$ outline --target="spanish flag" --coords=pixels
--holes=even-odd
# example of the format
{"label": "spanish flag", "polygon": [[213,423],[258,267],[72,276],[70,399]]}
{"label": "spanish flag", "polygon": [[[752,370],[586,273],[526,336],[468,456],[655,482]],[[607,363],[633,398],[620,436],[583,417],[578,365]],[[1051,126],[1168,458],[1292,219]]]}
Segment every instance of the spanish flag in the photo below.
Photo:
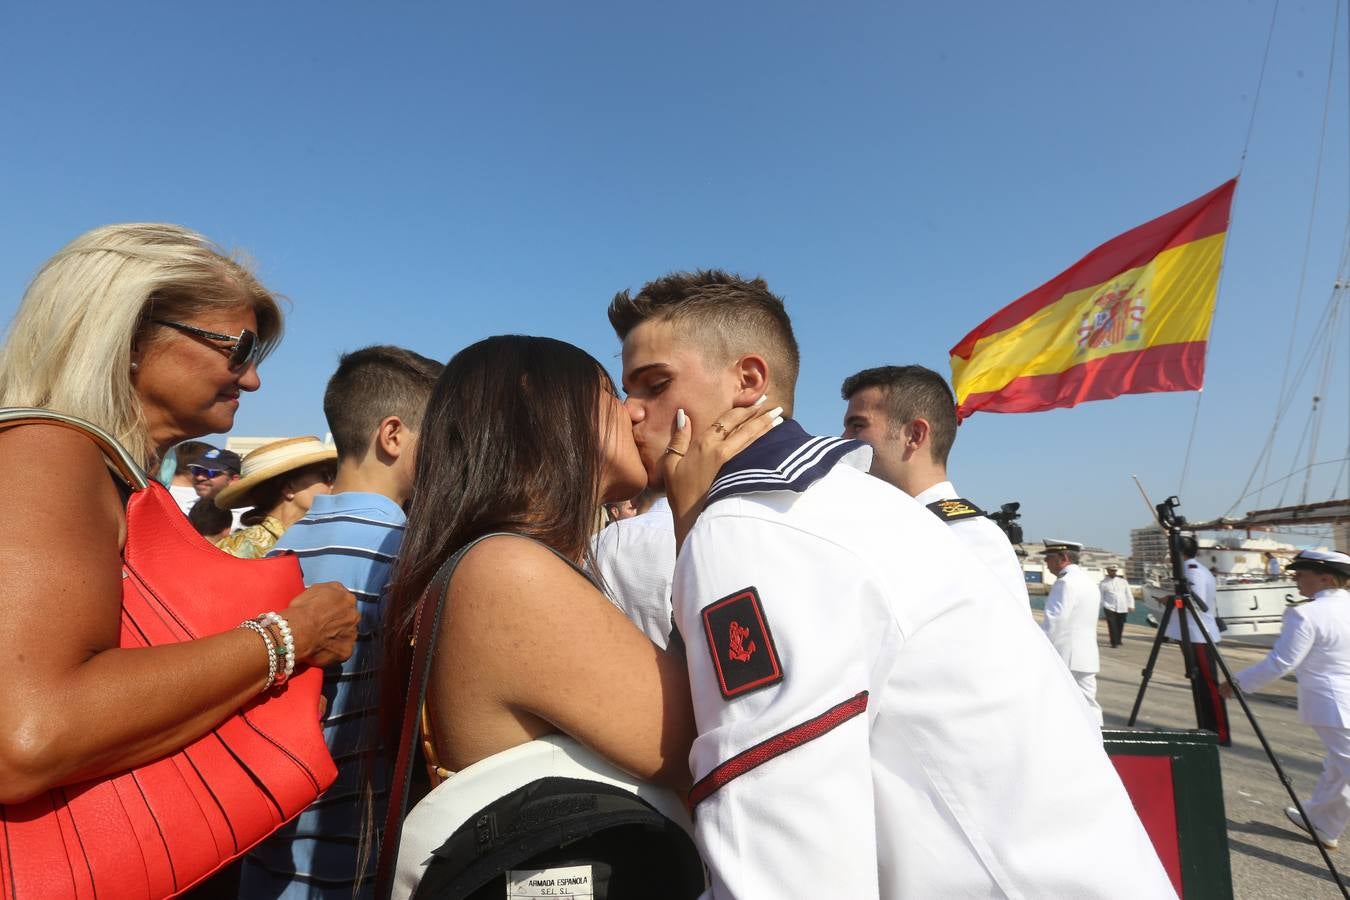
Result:
{"label": "spanish flag", "polygon": [[1110,240],[1051,280],[991,316],[951,349],[952,380],[961,420],[977,411],[1009,413],[1042,411],[1132,393],[1196,390],[1202,387],[1206,345],[1217,291],[1218,278],[1236,178],[1196,200]]}

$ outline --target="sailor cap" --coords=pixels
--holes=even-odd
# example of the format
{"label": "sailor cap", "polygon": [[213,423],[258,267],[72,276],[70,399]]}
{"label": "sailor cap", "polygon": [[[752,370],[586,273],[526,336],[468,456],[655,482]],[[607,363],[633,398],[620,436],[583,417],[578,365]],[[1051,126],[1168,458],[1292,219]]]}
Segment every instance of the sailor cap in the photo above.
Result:
{"label": "sailor cap", "polygon": [[1082,550],[1084,545],[1082,543],[1058,539],[1047,539],[1044,543],[1044,547],[1043,554],[1057,553],[1062,552],[1078,552]]}
{"label": "sailor cap", "polygon": [[1334,551],[1320,550],[1301,550],[1287,567],[1288,571],[1304,570],[1328,572],[1350,577],[1350,555]]}

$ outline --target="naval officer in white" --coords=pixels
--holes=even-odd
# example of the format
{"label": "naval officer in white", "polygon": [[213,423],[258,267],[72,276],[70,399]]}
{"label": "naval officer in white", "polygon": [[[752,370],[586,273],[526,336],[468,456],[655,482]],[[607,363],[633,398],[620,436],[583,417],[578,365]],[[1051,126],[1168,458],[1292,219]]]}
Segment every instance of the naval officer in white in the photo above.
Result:
{"label": "naval officer in white", "polygon": [[[703,507],[673,508],[679,549],[673,599],[676,627],[684,639],[698,734],[690,755],[697,844],[709,866],[712,898],[1089,897],[1174,897],[1175,893],[1065,670],[1030,618],[942,522],[908,496],[866,473],[872,449],[856,441],[810,436],[790,417],[725,464]],[[714,271],[673,274],[613,300],[608,314],[623,345],[623,379],[636,442],[654,485],[678,483],[681,456],[695,432],[703,443],[735,428],[715,419],[723,410],[767,401],[791,416],[798,350],[782,302],[761,282]]]}
{"label": "naval officer in white", "polygon": [[957,431],[956,401],[946,381],[936,372],[918,365],[876,367],[858,372],[843,381],[840,393],[848,405],[844,417],[843,437],[864,441],[875,450],[870,473],[907,493],[949,525],[955,534],[998,578],[1021,609],[1031,612],[1023,568],[1006,534],[979,507],[959,495],[948,477],[947,464]]}
{"label": "naval officer in white", "polygon": [[[1299,553],[1288,567],[1300,592],[1313,601],[1286,608],[1279,637],[1269,654],[1260,662],[1232,676],[1241,689],[1250,694],[1292,671],[1296,673],[1299,722],[1312,726],[1327,749],[1322,774],[1305,806],[1317,839],[1327,848],[1335,848],[1350,819],[1350,590],[1350,556],[1337,552],[1305,550]],[[1286,807],[1286,816],[1300,827],[1308,830],[1296,807]],[[1232,685],[1226,682],[1220,690],[1226,698],[1232,696]]]}
{"label": "naval officer in white", "polygon": [[[1198,560],[1199,545],[1194,535],[1182,535],[1179,540],[1179,547],[1183,560],[1183,569],[1196,613],[1185,612],[1188,631],[1196,664],[1195,677],[1191,682],[1198,727],[1216,732],[1221,746],[1231,746],[1231,736],[1225,701],[1220,691],[1217,663],[1209,652],[1205,634],[1217,645],[1222,639],[1217,617],[1217,588],[1214,574]],[[1164,636],[1176,643],[1182,640],[1180,625],[1182,617],[1174,607],[1169,617]]]}
{"label": "naval officer in white", "polygon": [[1102,607],[1107,618],[1110,647],[1119,647],[1122,641],[1123,629],[1127,616],[1134,608],[1135,604],[1132,590],[1127,580],[1119,574],[1118,566],[1108,565],[1106,569],[1106,576],[1099,585]]}
{"label": "naval officer in white", "polygon": [[1087,701],[1093,717],[1099,726],[1103,723],[1102,711],[1096,699],[1096,677],[1099,670],[1099,653],[1097,640],[1098,600],[1099,594],[1097,584],[1077,564],[1082,545],[1077,542],[1046,540],[1044,551],[1045,563],[1057,578],[1045,602],[1043,626],[1046,634],[1070,671]]}

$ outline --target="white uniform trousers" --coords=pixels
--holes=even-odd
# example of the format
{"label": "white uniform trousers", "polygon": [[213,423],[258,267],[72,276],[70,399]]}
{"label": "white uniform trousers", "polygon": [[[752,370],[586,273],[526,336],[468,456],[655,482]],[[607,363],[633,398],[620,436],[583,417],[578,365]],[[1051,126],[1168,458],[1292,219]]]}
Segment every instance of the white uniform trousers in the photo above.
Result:
{"label": "white uniform trousers", "polygon": [[1304,808],[1316,829],[1329,838],[1338,838],[1350,822],[1350,728],[1314,725],[1313,727],[1328,750],[1324,763],[1323,772]]}
{"label": "white uniform trousers", "polygon": [[1092,715],[1098,726],[1104,725],[1103,712],[1096,698],[1097,687],[1096,682],[1097,672],[1088,672],[1072,671],[1071,673],[1086,699]]}

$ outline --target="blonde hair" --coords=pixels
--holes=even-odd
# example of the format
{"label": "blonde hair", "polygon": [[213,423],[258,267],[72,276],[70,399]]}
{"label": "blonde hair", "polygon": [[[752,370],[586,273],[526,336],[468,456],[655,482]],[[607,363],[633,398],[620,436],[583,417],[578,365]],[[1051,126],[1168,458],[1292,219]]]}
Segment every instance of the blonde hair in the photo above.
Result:
{"label": "blonde hair", "polygon": [[281,339],[283,317],[276,299],[243,263],[190,230],[171,224],[132,223],[103,226],[82,234],[45,263],[29,285],[0,350],[0,405],[47,408],[86,419],[110,432],[147,468],[157,458],[130,375],[131,351],[163,338],[150,319],[189,319],[208,309],[243,304],[251,307],[257,317],[260,362]]}

